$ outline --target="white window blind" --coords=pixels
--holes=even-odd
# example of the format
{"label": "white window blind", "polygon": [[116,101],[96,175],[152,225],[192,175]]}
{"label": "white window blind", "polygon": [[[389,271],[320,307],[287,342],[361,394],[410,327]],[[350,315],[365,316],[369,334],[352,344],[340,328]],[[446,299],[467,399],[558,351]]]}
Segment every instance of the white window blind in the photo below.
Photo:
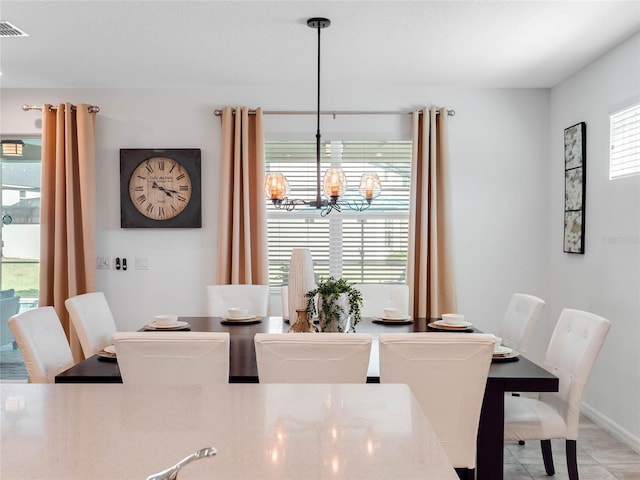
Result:
{"label": "white window blind", "polygon": [[640,103],[619,112],[610,115],[610,179],[612,179],[640,173]]}
{"label": "white window blind", "polygon": [[[341,212],[334,211],[323,218],[316,208],[301,206],[290,212],[277,209],[270,204],[267,209],[270,285],[286,285],[292,248],[309,248],[312,254],[316,276],[323,279],[331,275],[353,282],[374,283],[404,283],[408,234],[408,213],[410,188],[411,142],[405,141],[334,141],[321,145],[322,165],[321,176],[330,165],[340,165],[346,172],[348,187],[343,199],[356,202],[363,201],[357,190],[362,173],[377,173],[382,183],[382,194],[374,200],[370,208],[362,212],[355,212],[345,207]],[[291,188],[290,198],[309,200],[316,199],[316,142],[292,142],[270,141],[265,144],[267,171],[285,173]]]}

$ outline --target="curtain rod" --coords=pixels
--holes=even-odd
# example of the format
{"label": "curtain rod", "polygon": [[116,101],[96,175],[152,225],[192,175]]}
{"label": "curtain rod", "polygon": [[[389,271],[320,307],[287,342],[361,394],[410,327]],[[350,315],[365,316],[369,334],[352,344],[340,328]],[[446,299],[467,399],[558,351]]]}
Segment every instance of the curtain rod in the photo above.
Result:
{"label": "curtain rod", "polygon": [[[413,114],[413,111],[321,111],[320,115],[333,115],[334,117],[337,115],[406,115]],[[318,113],[315,111],[263,111],[263,114],[268,115],[314,115]],[[448,116],[455,116],[455,110],[447,110]],[[214,111],[216,116],[221,116],[223,111],[218,109]],[[249,115],[255,115],[255,110],[249,110]]]}
{"label": "curtain rod", "polygon": [[[44,108],[41,106],[24,104],[22,107],[23,112],[24,111],[37,110],[41,110]],[[91,113],[98,113],[101,109],[97,106],[92,106],[91,104],[88,108],[88,112]],[[56,110],[57,108],[56,106],[52,106],[51,105],[50,110]],[[72,104],[72,110],[76,108],[76,106]]]}

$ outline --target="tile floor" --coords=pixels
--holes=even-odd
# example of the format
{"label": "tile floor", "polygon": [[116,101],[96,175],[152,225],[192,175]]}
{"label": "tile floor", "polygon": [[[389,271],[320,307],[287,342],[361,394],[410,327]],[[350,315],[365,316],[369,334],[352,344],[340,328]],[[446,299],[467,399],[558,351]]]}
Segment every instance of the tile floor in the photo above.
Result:
{"label": "tile floor", "polygon": [[[640,480],[640,454],[636,452],[618,440],[587,418],[582,415],[577,446],[578,470],[581,480]],[[504,458],[505,463],[504,480],[539,480],[543,479],[568,480],[564,444],[563,440],[552,440],[552,446],[556,474],[552,477],[547,476],[545,472],[539,442],[535,441],[528,442],[522,447],[516,442],[509,442],[505,445]]]}
{"label": "tile floor", "polygon": [[22,381],[27,379],[27,373],[22,356],[19,349],[14,349],[11,343],[0,346],[0,381],[5,381],[9,382],[14,381]]}

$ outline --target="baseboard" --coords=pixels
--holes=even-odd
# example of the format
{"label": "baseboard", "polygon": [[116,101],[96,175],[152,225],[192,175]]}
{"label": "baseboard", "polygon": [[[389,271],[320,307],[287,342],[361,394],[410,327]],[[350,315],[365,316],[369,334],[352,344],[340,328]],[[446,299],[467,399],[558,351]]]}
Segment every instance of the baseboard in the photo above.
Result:
{"label": "baseboard", "polygon": [[588,405],[583,403],[581,412],[592,421],[609,433],[617,439],[639,453],[640,453],[640,439],[632,434],[610,419]]}

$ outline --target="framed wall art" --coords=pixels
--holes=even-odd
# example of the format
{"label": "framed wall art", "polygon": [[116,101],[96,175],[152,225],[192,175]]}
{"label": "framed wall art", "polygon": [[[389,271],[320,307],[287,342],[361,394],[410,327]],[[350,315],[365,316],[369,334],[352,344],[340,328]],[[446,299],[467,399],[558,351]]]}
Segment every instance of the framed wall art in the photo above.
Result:
{"label": "framed wall art", "polygon": [[120,149],[120,184],[121,228],[201,228],[201,153],[200,149]]}
{"label": "framed wall art", "polygon": [[564,203],[564,243],[563,252],[568,253],[584,254],[585,220],[586,164],[586,123],[582,122],[564,129],[565,190]]}

